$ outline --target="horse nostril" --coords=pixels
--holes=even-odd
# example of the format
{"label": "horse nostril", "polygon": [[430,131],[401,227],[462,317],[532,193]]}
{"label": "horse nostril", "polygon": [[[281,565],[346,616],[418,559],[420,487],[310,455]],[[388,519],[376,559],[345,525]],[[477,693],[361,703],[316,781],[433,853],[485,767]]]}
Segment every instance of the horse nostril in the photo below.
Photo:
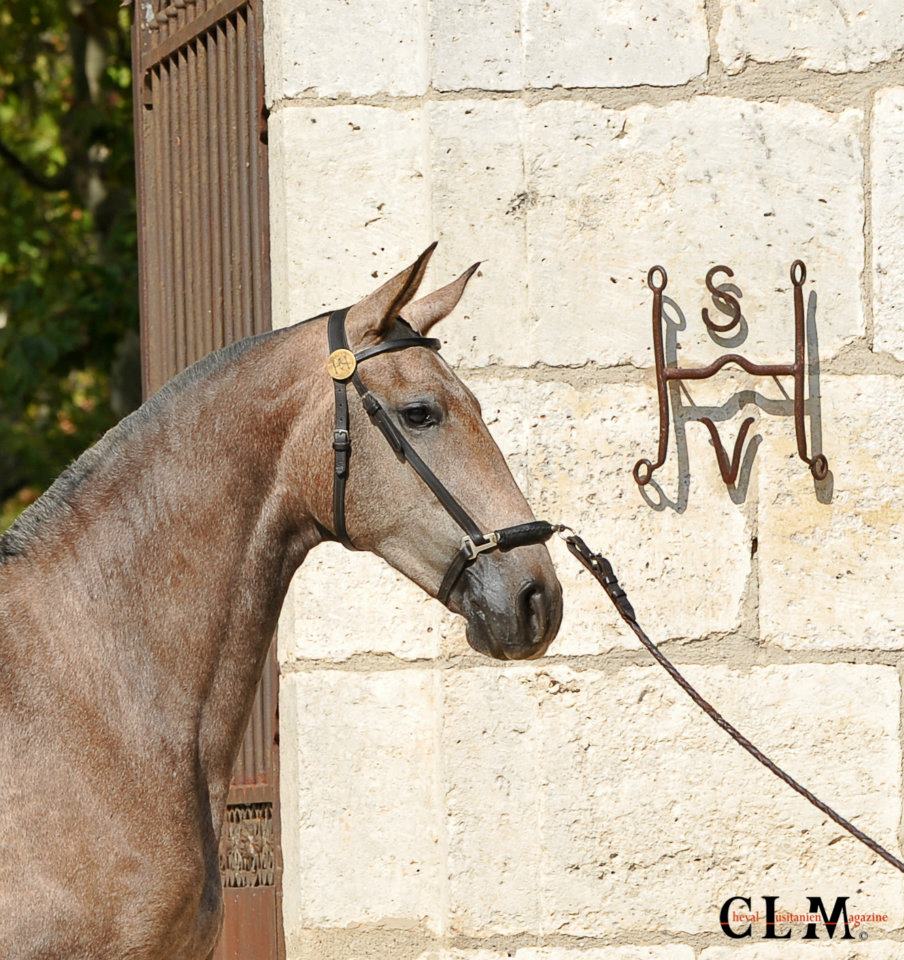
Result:
{"label": "horse nostril", "polygon": [[519,597],[519,609],[522,617],[522,621],[530,638],[531,642],[536,642],[545,636],[547,624],[547,606],[542,586],[536,581],[531,581],[522,588]]}

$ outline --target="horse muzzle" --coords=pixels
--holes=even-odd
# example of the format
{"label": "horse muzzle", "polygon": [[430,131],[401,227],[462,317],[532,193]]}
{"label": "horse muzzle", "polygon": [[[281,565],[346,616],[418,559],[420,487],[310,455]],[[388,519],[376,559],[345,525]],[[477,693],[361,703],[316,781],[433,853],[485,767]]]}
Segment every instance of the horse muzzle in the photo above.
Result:
{"label": "horse muzzle", "polygon": [[[467,621],[466,640],[475,651],[499,660],[518,660],[533,659],[543,655],[557,634],[562,620],[562,591],[545,547],[533,547],[509,555],[481,557],[464,575],[458,604]],[[531,554],[530,559],[517,553]]]}

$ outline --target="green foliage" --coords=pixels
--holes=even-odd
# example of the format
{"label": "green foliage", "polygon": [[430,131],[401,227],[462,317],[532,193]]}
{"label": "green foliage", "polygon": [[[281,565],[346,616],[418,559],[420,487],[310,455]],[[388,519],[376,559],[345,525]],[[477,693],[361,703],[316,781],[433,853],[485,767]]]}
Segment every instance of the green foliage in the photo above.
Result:
{"label": "green foliage", "polygon": [[132,129],[129,15],[110,0],[0,0],[0,529],[44,489],[68,463],[138,402],[137,344],[137,268]]}

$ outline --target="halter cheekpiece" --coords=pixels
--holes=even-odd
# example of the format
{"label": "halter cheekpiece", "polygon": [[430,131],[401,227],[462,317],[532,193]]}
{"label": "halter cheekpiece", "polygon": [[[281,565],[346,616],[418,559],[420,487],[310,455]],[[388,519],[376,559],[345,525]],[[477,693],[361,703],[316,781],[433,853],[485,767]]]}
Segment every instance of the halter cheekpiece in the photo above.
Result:
{"label": "halter cheekpiece", "polygon": [[460,548],[450,563],[437,594],[438,599],[445,604],[462,573],[483,553],[496,550],[505,552],[516,547],[545,542],[559,527],[543,521],[534,521],[484,532],[422,459],[406,438],[384,407],[362,382],[358,369],[363,362],[381,354],[416,347],[439,351],[441,344],[439,340],[420,336],[402,320],[410,335],[396,337],[354,353],[349,348],[345,327],[349,307],[331,312],[328,321],[328,353],[327,368],[334,384],[335,412],[333,437],[334,463],[333,500],[334,536],[348,548],[354,549],[348,534],[345,519],[345,495],[352,449],[347,388],[349,381],[354,386],[370,419],[379,429],[399,459],[412,467],[463,532]]}

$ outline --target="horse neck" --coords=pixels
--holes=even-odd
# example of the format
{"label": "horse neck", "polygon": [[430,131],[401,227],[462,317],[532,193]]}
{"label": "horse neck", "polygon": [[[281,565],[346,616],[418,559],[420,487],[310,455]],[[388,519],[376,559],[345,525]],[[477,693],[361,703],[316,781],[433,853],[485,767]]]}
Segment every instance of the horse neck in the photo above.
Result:
{"label": "horse neck", "polygon": [[174,738],[193,750],[213,793],[224,791],[291,575],[321,536],[305,505],[304,476],[285,483],[283,453],[288,438],[306,430],[304,385],[310,380],[295,350],[286,349],[291,333],[256,344],[237,360],[152,404],[141,425],[125,431],[116,453],[97,466],[72,499],[66,516],[35,552],[29,572],[36,608],[56,597],[43,619],[88,683],[98,683],[96,701],[114,723],[144,715],[166,729],[153,735]]}

